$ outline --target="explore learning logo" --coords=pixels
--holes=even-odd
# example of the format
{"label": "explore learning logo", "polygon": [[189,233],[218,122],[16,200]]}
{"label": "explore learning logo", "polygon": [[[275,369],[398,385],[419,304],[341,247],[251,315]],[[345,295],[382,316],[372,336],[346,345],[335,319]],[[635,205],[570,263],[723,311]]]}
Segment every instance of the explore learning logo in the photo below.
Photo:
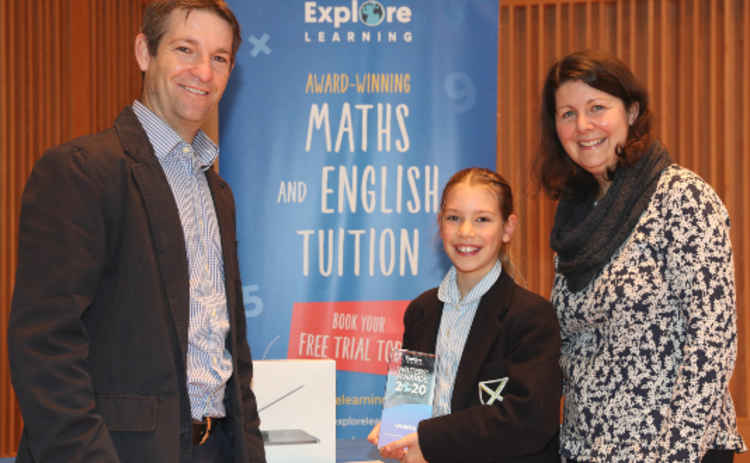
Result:
{"label": "explore learning logo", "polygon": [[304,30],[304,42],[321,44],[348,43],[412,43],[412,31],[407,29],[412,24],[413,12],[411,6],[404,4],[388,4],[386,0],[352,0],[347,3],[341,1],[335,2],[331,0],[319,1],[308,0],[304,2],[304,22],[306,26],[316,28]]}

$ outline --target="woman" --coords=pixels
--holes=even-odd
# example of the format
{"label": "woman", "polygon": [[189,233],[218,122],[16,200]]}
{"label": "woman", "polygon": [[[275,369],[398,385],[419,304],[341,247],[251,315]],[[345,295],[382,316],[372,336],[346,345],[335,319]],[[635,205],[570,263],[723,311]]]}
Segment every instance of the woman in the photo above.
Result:
{"label": "woman", "polygon": [[554,199],[559,199],[551,239],[556,269],[552,298],[561,328],[564,407],[560,454],[571,462],[731,462],[735,451],[745,450],[728,387],[736,356],[736,317],[733,261],[727,211],[715,192],[697,175],[673,163],[666,149],[652,137],[647,93],[626,66],[615,58],[598,52],[586,51],[568,55],[550,67],[542,93],[542,134],[540,155],[536,165],[540,186]]}

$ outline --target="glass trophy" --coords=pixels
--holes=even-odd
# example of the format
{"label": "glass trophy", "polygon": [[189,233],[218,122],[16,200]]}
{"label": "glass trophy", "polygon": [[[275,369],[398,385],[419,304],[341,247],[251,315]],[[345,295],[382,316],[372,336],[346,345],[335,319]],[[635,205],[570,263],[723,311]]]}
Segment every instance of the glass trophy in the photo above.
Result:
{"label": "glass trophy", "polygon": [[394,349],[388,367],[386,389],[384,400],[378,446],[381,447],[406,435],[417,431],[419,421],[431,417],[435,382],[435,355],[402,349]]}

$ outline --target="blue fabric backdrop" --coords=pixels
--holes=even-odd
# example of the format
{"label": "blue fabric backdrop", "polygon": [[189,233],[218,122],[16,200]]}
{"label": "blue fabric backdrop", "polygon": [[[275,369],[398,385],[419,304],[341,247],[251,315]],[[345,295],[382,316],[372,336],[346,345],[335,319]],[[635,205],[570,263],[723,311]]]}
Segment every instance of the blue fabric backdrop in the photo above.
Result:
{"label": "blue fabric backdrop", "polygon": [[401,340],[401,316],[408,301],[440,281],[448,267],[439,245],[435,216],[442,187],[455,170],[474,165],[494,168],[496,156],[497,33],[498,2],[485,0],[381,0],[261,1],[229,0],[242,26],[243,42],[229,86],[220,108],[221,145],[220,170],[234,191],[237,202],[240,263],[248,324],[248,337],[254,358],[329,357],[337,359],[337,438],[364,438],[380,415],[388,351]]}

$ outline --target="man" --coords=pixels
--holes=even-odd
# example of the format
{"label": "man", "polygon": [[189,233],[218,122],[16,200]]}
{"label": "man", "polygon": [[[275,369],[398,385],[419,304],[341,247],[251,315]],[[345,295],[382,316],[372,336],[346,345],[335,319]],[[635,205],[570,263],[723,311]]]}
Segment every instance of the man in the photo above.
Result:
{"label": "man", "polygon": [[222,0],[170,0],[148,5],[142,31],[135,39],[135,58],[145,78],[142,97],[120,113],[113,128],[51,149],[36,164],[24,192],[20,224],[19,261],[8,334],[12,379],[25,424],[16,462],[265,462],[255,397],[250,389],[252,366],[247,341],[236,248],[234,202],[229,186],[210,169],[219,149],[200,129],[224,92],[241,38],[236,18]]}

